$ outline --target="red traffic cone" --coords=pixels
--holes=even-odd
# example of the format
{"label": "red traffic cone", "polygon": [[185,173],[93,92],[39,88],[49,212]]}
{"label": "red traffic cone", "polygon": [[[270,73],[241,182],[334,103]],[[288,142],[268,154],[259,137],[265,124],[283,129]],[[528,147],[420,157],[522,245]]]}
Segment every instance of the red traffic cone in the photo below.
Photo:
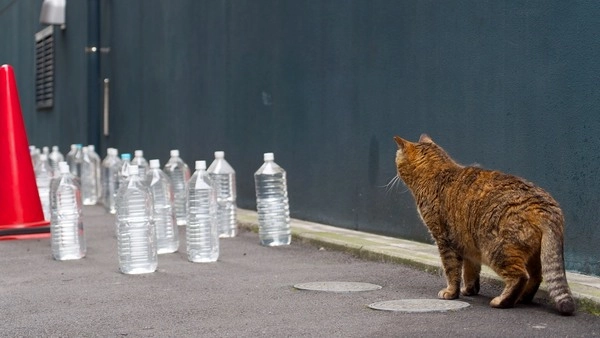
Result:
{"label": "red traffic cone", "polygon": [[0,240],[15,239],[25,239],[49,237],[49,222],[45,221],[36,183],[33,167],[28,147],[28,142],[13,69],[10,65],[1,65],[0,70]]}

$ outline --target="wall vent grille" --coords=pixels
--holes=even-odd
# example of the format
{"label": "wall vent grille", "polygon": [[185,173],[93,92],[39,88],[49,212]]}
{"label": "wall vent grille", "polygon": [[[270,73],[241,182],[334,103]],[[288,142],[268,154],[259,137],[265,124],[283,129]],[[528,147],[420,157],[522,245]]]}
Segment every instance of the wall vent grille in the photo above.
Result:
{"label": "wall vent grille", "polygon": [[54,103],[54,33],[54,26],[49,26],[35,34],[35,39],[36,43],[35,47],[36,59],[36,78],[35,82],[36,104],[37,109],[45,109],[52,108]]}

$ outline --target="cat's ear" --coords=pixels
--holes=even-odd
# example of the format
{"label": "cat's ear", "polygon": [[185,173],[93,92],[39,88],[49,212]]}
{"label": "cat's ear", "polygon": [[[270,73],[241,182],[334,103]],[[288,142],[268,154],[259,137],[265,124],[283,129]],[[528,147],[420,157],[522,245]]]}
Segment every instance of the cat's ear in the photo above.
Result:
{"label": "cat's ear", "polygon": [[419,143],[434,143],[432,139],[426,134],[421,134],[419,141]]}
{"label": "cat's ear", "polygon": [[394,138],[397,144],[399,149],[403,149],[407,143],[408,142],[398,136],[394,136]]}

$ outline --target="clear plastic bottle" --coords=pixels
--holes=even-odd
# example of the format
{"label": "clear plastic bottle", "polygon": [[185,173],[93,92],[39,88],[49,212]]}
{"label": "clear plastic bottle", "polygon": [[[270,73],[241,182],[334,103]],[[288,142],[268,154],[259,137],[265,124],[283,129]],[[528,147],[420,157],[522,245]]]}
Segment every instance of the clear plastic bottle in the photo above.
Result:
{"label": "clear plastic bottle", "polygon": [[[75,147],[75,152],[71,155],[73,156],[67,156],[67,161],[69,165],[71,173],[77,178],[81,178],[81,170],[83,159],[83,154],[82,145],[80,144],[76,144]],[[71,153],[67,154],[70,155]]]}
{"label": "clear plastic bottle", "polygon": [[157,245],[157,250],[158,254],[168,253],[172,253],[177,251],[179,247],[179,237],[173,204],[173,192],[170,180],[166,174],[160,168],[160,161],[157,159],[152,159],[145,178],[148,185],[153,196],[154,206],[154,222],[156,227]]}
{"label": "clear plastic bottle", "polygon": [[102,182],[103,190],[102,188],[103,196],[102,201],[107,211],[112,214],[116,214],[116,206],[115,201],[116,195],[119,185],[119,171],[121,167],[121,161],[118,157],[118,150],[114,148],[107,148],[107,155],[102,162]]}
{"label": "clear plastic bottle", "polygon": [[259,234],[260,244],[266,246],[272,246],[289,245],[291,241],[291,236],[286,171],[274,162],[274,153],[264,153],[264,164],[254,173],[259,229]]}
{"label": "clear plastic bottle", "polygon": [[86,252],[86,246],[82,218],[82,204],[78,179],[71,174],[68,164],[65,162],[59,162],[59,176],[55,177],[51,182],[51,191],[50,195],[51,211],[51,248],[54,259],[59,260],[64,260],[79,259],[85,256]]}
{"label": "clear plastic bottle", "polygon": [[155,271],[158,263],[157,256],[156,233],[153,218],[153,204],[152,195],[146,184],[142,182],[138,174],[138,167],[132,164],[129,168],[129,174],[128,178],[123,185],[119,188],[116,201],[117,207],[116,218],[117,238],[118,258],[120,271],[125,274],[135,274],[150,273]]}
{"label": "clear plastic bottle", "polygon": [[214,152],[215,158],[208,169],[209,176],[214,185],[217,190],[217,221],[219,229],[219,237],[235,237],[237,234],[237,219],[236,190],[236,178],[235,171],[225,159],[225,153],[221,151]]}
{"label": "clear plastic bottle", "polygon": [[218,227],[216,217],[216,191],[206,171],[206,161],[196,161],[195,166],[196,170],[188,182],[186,202],[187,208],[187,214],[186,237],[188,260],[192,262],[213,262],[217,260],[219,255],[219,238]]}
{"label": "clear plastic bottle", "polygon": [[143,150],[135,150],[133,159],[131,160],[131,164],[133,165],[137,165],[138,167],[139,174],[140,178],[145,178],[146,176],[146,172],[148,168],[149,165],[147,161],[143,156]]}
{"label": "clear plastic bottle", "polygon": [[88,147],[83,147],[82,149],[81,174],[80,178],[81,186],[81,190],[82,200],[84,205],[95,205],[97,202],[97,191],[96,168],[96,164],[90,155]]}
{"label": "clear plastic bottle", "polygon": [[96,199],[99,203],[100,202],[102,198],[102,192],[101,169],[101,161],[102,161],[98,153],[95,152],[95,146],[93,145],[89,145],[87,146],[90,159],[94,162],[96,170],[95,174],[96,182]]}
{"label": "clear plastic bottle", "polygon": [[48,161],[53,171],[53,175],[56,176],[60,174],[58,166],[58,163],[64,161],[64,157],[62,153],[59,151],[59,147],[57,146],[52,146],[52,150],[48,156]]}
{"label": "clear plastic bottle", "polygon": [[127,179],[129,175],[129,168],[131,164],[131,154],[129,153],[125,153],[121,154],[121,166],[119,170],[119,186],[121,186]]}
{"label": "clear plastic bottle", "polygon": [[50,198],[50,187],[51,181],[53,177],[52,169],[49,164],[47,158],[47,154],[40,154],[39,159],[34,169],[38,191],[40,198],[45,219],[49,221],[51,217]]}
{"label": "clear plastic bottle", "polygon": [[34,168],[39,160],[40,151],[39,150],[35,145],[30,145],[29,147],[30,155],[32,162]]}
{"label": "clear plastic bottle", "polygon": [[77,144],[72,144],[71,143],[69,152],[66,153],[65,159],[70,168],[72,163],[76,152],[77,152]]}
{"label": "clear plastic bottle", "polygon": [[186,184],[190,178],[190,170],[188,166],[180,157],[179,150],[175,149],[170,151],[170,158],[164,168],[164,171],[167,175],[170,178],[174,194],[174,205],[177,224],[181,226],[186,225],[186,206],[185,202],[186,196]]}

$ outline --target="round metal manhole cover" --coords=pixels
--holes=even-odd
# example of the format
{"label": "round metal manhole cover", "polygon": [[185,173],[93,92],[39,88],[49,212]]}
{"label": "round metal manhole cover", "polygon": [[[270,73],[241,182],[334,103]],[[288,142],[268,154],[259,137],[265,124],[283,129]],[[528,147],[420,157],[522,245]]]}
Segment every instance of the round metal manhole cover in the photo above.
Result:
{"label": "round metal manhole cover", "polygon": [[453,300],[425,299],[407,299],[405,300],[395,300],[378,302],[369,305],[369,308],[377,310],[403,312],[439,312],[454,311],[466,308],[470,306],[470,304],[465,302]]}
{"label": "round metal manhole cover", "polygon": [[294,285],[294,288],[301,290],[332,292],[344,293],[345,292],[351,292],[372,291],[381,289],[382,287],[378,285],[368,283],[356,282],[310,282],[308,283],[302,283]]}

